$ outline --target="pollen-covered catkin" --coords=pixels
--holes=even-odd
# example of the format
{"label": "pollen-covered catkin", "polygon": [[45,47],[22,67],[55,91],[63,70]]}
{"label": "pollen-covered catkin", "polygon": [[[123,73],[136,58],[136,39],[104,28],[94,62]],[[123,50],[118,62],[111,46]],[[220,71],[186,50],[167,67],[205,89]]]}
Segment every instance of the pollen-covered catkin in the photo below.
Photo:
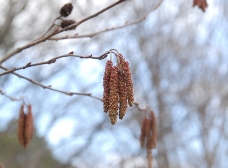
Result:
{"label": "pollen-covered catkin", "polygon": [[130,67],[128,62],[126,61],[124,64],[123,70],[126,82],[126,89],[128,102],[129,106],[133,107],[132,106],[134,101],[134,93],[133,84],[132,80]]}
{"label": "pollen-covered catkin", "polygon": [[116,124],[115,123],[117,120],[118,111],[116,110],[118,110],[119,94],[119,86],[118,75],[119,67],[117,66],[113,66],[111,71],[110,78],[110,93],[109,104],[110,102],[109,111],[109,116],[112,124]]}
{"label": "pollen-covered catkin", "polygon": [[113,64],[112,62],[108,60],[106,63],[104,75],[103,80],[103,85],[104,89],[103,94],[103,106],[104,112],[108,112],[110,104],[109,105],[110,91],[110,77]]}
{"label": "pollen-covered catkin", "polygon": [[119,71],[119,117],[121,120],[124,116],[126,112],[127,106],[127,98],[126,85],[124,79],[124,75],[122,71]]}

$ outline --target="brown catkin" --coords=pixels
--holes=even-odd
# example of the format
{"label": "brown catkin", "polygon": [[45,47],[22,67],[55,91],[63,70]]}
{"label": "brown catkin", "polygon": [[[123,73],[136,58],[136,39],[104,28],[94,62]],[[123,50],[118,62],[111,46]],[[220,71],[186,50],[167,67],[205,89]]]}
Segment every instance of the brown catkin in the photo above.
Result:
{"label": "brown catkin", "polygon": [[157,139],[156,120],[155,113],[152,111],[150,111],[149,118],[146,116],[144,117],[143,122],[141,127],[141,131],[140,140],[141,147],[144,147],[145,141],[146,143],[147,156],[148,164],[148,168],[152,168],[153,160],[153,158],[151,150],[155,148],[156,148],[156,137]]}
{"label": "brown catkin", "polygon": [[27,115],[25,114],[24,109],[24,104],[22,104],[20,109],[20,113],[18,121],[18,139],[20,144],[21,144],[25,149],[27,145],[32,138],[33,132],[33,124],[32,109],[31,105],[28,105],[27,108]]}
{"label": "brown catkin", "polygon": [[124,64],[123,70],[125,79],[126,81],[126,85],[127,97],[129,106],[133,107],[132,106],[134,101],[134,93],[133,84],[132,80],[130,67],[128,62],[126,61]]}
{"label": "brown catkin", "polygon": [[152,159],[152,154],[150,149],[147,149],[147,156],[148,164],[148,168],[152,168],[152,161],[153,157]]}
{"label": "brown catkin", "polygon": [[0,163],[0,168],[5,168],[4,164]]}
{"label": "brown catkin", "polygon": [[103,94],[103,106],[104,112],[108,112],[109,108],[109,104],[110,90],[110,77],[113,63],[111,63],[113,62],[108,60],[106,63],[105,70],[103,78],[103,85],[104,89]]}
{"label": "brown catkin", "polygon": [[157,126],[155,113],[152,111],[151,112],[151,127],[152,135],[151,139],[152,143],[152,148],[156,148],[157,140]]}
{"label": "brown catkin", "polygon": [[126,85],[124,79],[124,75],[122,71],[119,71],[119,117],[121,120],[124,116],[126,112],[127,106],[127,98]]}
{"label": "brown catkin", "polygon": [[116,124],[115,123],[117,120],[118,110],[117,112],[118,108],[119,94],[119,86],[118,75],[119,67],[117,66],[113,66],[111,70],[110,79],[110,91],[109,104],[110,102],[109,111],[109,116],[112,124]]}
{"label": "brown catkin", "polygon": [[205,11],[205,9],[206,9],[208,5],[206,0],[194,0],[193,3],[193,7],[197,5],[198,7],[202,9],[202,11],[206,12]]}
{"label": "brown catkin", "polygon": [[146,123],[146,118],[144,118],[142,123],[141,130],[140,139],[140,143],[141,147],[143,147],[145,143],[146,131],[145,133]]}
{"label": "brown catkin", "polygon": [[25,147],[27,143],[24,137],[25,136],[24,134],[25,126],[26,116],[24,112],[24,105],[22,104],[20,108],[18,123],[18,139],[20,144]]}
{"label": "brown catkin", "polygon": [[73,5],[70,3],[68,3],[64,5],[60,10],[60,15],[64,17],[66,17],[70,15],[73,9]]}
{"label": "brown catkin", "polygon": [[25,138],[28,143],[32,138],[33,136],[33,121],[32,110],[32,106],[30,105],[27,106],[28,111],[26,119],[25,128]]}
{"label": "brown catkin", "polygon": [[[125,66],[125,62],[126,62],[123,56],[124,55],[119,54],[118,56],[119,58],[119,62],[121,71],[123,71],[124,66]],[[125,72],[123,72],[123,73],[124,73]]]}

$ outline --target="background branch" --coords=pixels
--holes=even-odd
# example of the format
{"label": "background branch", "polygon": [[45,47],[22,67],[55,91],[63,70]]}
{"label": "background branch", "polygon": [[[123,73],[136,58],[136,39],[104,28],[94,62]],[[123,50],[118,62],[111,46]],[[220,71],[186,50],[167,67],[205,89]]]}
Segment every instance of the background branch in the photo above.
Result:
{"label": "background branch", "polygon": [[74,27],[76,27],[84,22],[89,20],[97,16],[111,8],[127,0],[121,0],[119,1],[118,1],[112,4],[96,13],[85,18],[78,22],[67,27],[56,31],[51,33],[45,37],[41,38],[38,38],[37,40],[30,42],[27,44],[21,47],[19,47],[15,49],[9,53],[1,59],[0,60],[0,64],[1,64],[16,54],[19,53],[24,50],[40,43],[44,42],[48,39],[54,35],[58,34],[62,32],[70,29]]}
{"label": "background branch", "polygon": [[133,25],[137,24],[145,20],[146,20],[147,17],[160,6],[163,1],[164,0],[161,0],[157,5],[144,16],[139,19],[136,20],[128,23],[127,21],[125,24],[115,27],[109,28],[99,31],[91,33],[79,35],[80,34],[68,35],[60,37],[52,37],[47,40],[61,40],[65,39],[82,38],[87,38],[87,37],[91,38],[99,34],[106,32],[115,30],[127,27]]}
{"label": "background branch", "polygon": [[[52,86],[50,85],[44,85],[38,82],[26,77],[14,72],[11,72],[11,74],[13,74],[30,82],[43,88],[44,89],[46,89],[61,93],[69,96],[75,95],[88,96],[96,99],[102,101],[102,99],[92,95],[91,93],[85,93],[73,92],[69,92],[56,89],[52,88]],[[8,69],[1,65],[0,68],[5,70],[7,71]]]}
{"label": "background branch", "polygon": [[20,101],[22,99],[20,98],[15,98],[6,94],[5,92],[0,89],[0,94],[1,94],[8,98],[12,101]]}

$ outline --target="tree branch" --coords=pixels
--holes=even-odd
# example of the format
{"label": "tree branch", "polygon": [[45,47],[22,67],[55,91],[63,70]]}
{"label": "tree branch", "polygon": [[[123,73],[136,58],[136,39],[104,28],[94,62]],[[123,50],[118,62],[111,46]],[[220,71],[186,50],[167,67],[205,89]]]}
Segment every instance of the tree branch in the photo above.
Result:
{"label": "tree branch", "polygon": [[1,94],[8,98],[12,101],[21,101],[23,99],[19,98],[15,98],[6,94],[5,92],[0,89],[0,94]]}
{"label": "tree branch", "polygon": [[56,40],[54,41],[59,40],[69,39],[78,38],[91,38],[99,34],[106,32],[115,30],[127,27],[133,25],[137,24],[145,20],[146,20],[147,17],[160,6],[163,1],[164,0],[160,0],[160,2],[151,10],[144,16],[134,21],[130,22],[126,22],[125,24],[115,27],[109,28],[99,31],[91,33],[79,35],[79,34],[72,35],[68,35],[60,37],[54,37],[47,39],[50,40]]}
{"label": "tree branch", "polygon": [[[48,85],[44,85],[38,82],[26,77],[14,72],[11,72],[11,74],[13,74],[30,82],[43,88],[44,89],[46,89],[61,93],[69,96],[76,95],[86,96],[102,101],[102,99],[98,97],[94,96],[90,93],[86,93],[72,92],[68,92],[52,88],[52,86],[50,85],[46,86]],[[7,71],[8,69],[1,65],[0,64],[0,68],[5,70]]]}
{"label": "tree branch", "polygon": [[[109,53],[110,52],[107,52],[105,53],[100,56],[94,57],[91,55],[87,56],[83,56],[71,54],[69,53],[70,54],[66,54],[50,59],[50,60],[38,63],[35,63],[33,64],[30,62],[23,66],[22,67],[9,69],[6,71],[2,73],[0,73],[0,77],[1,76],[14,72],[18,70],[25,69],[31,67],[42,65],[49,64],[49,65],[55,63],[57,59],[63,58],[66,57],[75,57],[83,59],[96,59],[101,60],[107,57]],[[1,65],[0,67],[2,68]]]}
{"label": "tree branch", "polygon": [[21,47],[19,47],[15,49],[9,53],[1,59],[0,60],[0,64],[1,64],[12,57],[13,56],[18,53],[19,53],[24,50],[40,43],[44,42],[50,38],[51,37],[62,32],[70,29],[74,27],[76,27],[84,22],[89,20],[97,16],[111,8],[127,0],[120,0],[116,2],[101,10],[94,14],[87,17],[76,23],[62,29],[55,31],[51,33],[45,37],[38,38],[38,39],[31,42]]}

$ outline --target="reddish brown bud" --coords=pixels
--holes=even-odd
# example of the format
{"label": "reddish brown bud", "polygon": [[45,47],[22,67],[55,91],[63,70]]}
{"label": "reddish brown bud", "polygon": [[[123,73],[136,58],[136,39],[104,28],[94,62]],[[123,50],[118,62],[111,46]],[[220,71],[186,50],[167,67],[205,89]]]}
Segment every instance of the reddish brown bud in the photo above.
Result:
{"label": "reddish brown bud", "polygon": [[61,16],[66,17],[70,15],[73,9],[73,5],[70,3],[68,3],[64,5],[60,10],[60,12]]}

